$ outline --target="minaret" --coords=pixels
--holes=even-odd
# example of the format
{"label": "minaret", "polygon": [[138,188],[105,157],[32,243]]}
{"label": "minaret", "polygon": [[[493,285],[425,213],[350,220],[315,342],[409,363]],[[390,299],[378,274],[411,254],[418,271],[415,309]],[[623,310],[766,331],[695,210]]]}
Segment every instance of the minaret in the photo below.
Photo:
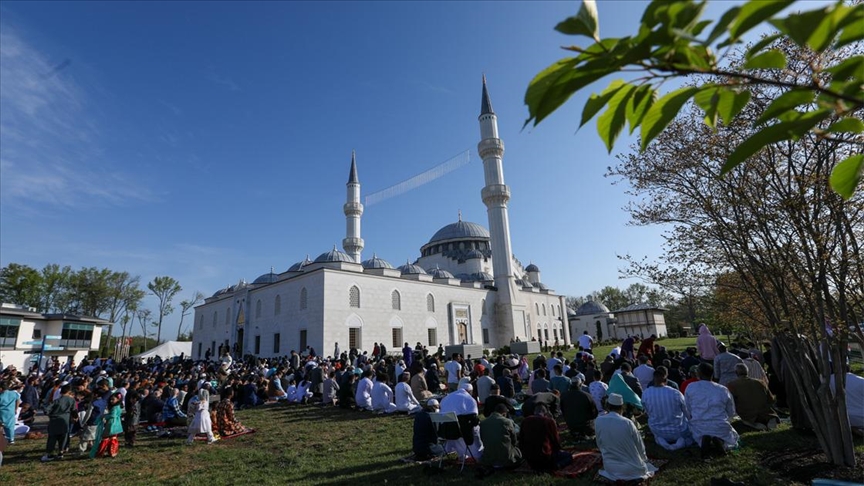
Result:
{"label": "minaret", "polygon": [[361,236],[361,217],[363,213],[363,206],[360,201],[360,185],[357,173],[355,154],[353,150],[349,178],[347,185],[347,201],[343,208],[344,213],[346,217],[346,237],[342,240],[343,248],[348,255],[357,263],[361,263],[361,253],[364,247],[364,242]]}
{"label": "minaret", "polygon": [[478,145],[479,155],[483,161],[485,181],[485,186],[481,192],[482,199],[487,208],[493,258],[493,276],[497,292],[496,327],[495,332],[498,345],[506,344],[514,335],[514,320],[515,284],[507,205],[510,198],[510,189],[504,182],[503,165],[504,144],[498,137],[497,118],[492,108],[484,74],[482,91],[481,110],[479,118],[481,134],[481,140]]}

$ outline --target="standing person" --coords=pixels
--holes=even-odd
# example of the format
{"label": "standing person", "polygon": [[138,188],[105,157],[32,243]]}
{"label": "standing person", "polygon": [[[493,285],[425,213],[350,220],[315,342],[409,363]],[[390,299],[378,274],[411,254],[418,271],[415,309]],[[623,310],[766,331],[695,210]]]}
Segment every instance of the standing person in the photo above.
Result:
{"label": "standing person", "polygon": [[207,444],[213,444],[216,440],[213,435],[212,428],[212,422],[209,409],[209,402],[210,396],[209,391],[205,388],[201,388],[198,392],[198,400],[195,415],[191,423],[188,428],[188,436],[186,444],[191,445],[194,441],[195,436],[200,433],[207,435],[208,440]]}
{"label": "standing person", "polygon": [[333,359],[336,360],[340,359],[340,348],[338,342],[335,342],[334,350]]}
{"label": "standing person", "polygon": [[125,446],[134,448],[137,434],[137,428],[141,412],[139,396],[137,391],[133,389],[127,392],[125,401],[125,405],[126,414],[124,418],[124,430]]}
{"label": "standing person", "polygon": [[611,393],[607,399],[608,414],[599,417],[595,420],[596,442],[603,458],[603,469],[599,470],[600,475],[614,482],[646,479],[652,477],[657,468],[648,462],[643,440],[633,421],[621,416],[624,405],[623,397],[616,393]]}
{"label": "standing person", "polygon": [[413,361],[413,350],[410,346],[408,342],[405,342],[402,350],[404,363],[406,368],[408,368],[412,365]]}
{"label": "standing person", "polygon": [[448,391],[451,392],[456,391],[460,380],[462,377],[462,366],[458,359],[460,354],[454,352],[451,360],[445,363],[444,367],[447,373],[447,383]]}
{"label": "standing person", "polygon": [[700,325],[699,331],[699,335],[697,339],[697,348],[699,355],[703,362],[712,363],[714,359],[720,352],[718,347],[716,338],[712,335],[707,325],[703,324]]}
{"label": "standing person", "polygon": [[584,330],[582,336],[580,336],[578,340],[580,348],[584,351],[590,352],[593,347],[594,340],[589,334],[587,330]]}
{"label": "standing person", "polygon": [[[46,462],[63,458],[63,452],[67,446],[69,438],[70,420],[71,414],[75,406],[75,401],[71,394],[71,386],[68,383],[61,388],[61,393],[60,397],[52,402],[47,411],[49,419],[46,453],[42,458],[42,462]],[[55,447],[60,453],[54,456]]]}
{"label": "standing person", "polygon": [[[637,357],[641,355],[648,356],[653,363],[654,351],[654,343],[656,339],[656,334],[651,334],[649,338],[644,339],[641,343],[637,351]],[[654,364],[657,365],[657,363]]]}
{"label": "standing person", "polygon": [[115,392],[110,395],[107,408],[97,428],[96,440],[93,447],[90,452],[90,457],[92,458],[105,456],[114,457],[118,454],[119,446],[118,435],[123,433],[121,421],[121,393]]}
{"label": "standing person", "polygon": [[2,425],[3,430],[9,444],[14,444],[14,433],[16,418],[16,412],[20,402],[18,393],[10,388],[10,383],[7,381],[0,381],[0,425]]}
{"label": "standing person", "polygon": [[626,339],[622,342],[621,349],[621,357],[627,360],[633,361],[635,357],[634,354],[634,340],[633,336],[628,335]]}

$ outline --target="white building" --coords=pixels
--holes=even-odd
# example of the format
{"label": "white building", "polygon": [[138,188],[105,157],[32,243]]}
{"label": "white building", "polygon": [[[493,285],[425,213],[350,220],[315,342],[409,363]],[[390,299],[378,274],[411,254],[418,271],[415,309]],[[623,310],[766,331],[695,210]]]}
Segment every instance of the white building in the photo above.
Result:
{"label": "white building", "polygon": [[55,349],[46,349],[43,353],[43,367],[47,358],[57,356],[62,365],[71,357],[78,364],[92,351],[99,351],[102,327],[111,323],[102,319],[64,314],[41,314],[30,308],[5,303],[0,306],[0,360],[4,367],[13,365],[18,369],[26,372],[39,357],[43,338],[59,335],[60,339],[46,339],[45,344]]}
{"label": "white building", "polygon": [[624,308],[614,311],[617,321],[617,326],[619,334],[622,339],[629,335],[638,336],[645,339],[654,333],[658,338],[668,336],[664,313],[666,309],[645,303],[631,305]]}
{"label": "white building", "polygon": [[282,355],[311,346],[320,354],[331,355],[336,342],[344,352],[351,348],[370,351],[374,342],[383,342],[393,351],[400,350],[405,342],[435,347],[439,344],[480,344],[487,348],[501,347],[515,339],[570,343],[569,330],[564,323],[565,300],[543,285],[537,265],[523,266],[512,253],[507,205],[511,194],[503,176],[503,142],[498,138],[497,119],[491,104],[484,77],[481,102],[479,155],[483,159],[485,183],[480,195],[487,208],[489,230],[479,224],[459,220],[438,230],[420,249],[419,259],[396,268],[373,253],[372,258],[362,260],[361,218],[363,213],[356,160],[353,153],[347,186],[347,200],[342,209],[347,220],[342,252],[335,248],[310,261],[309,257],[278,274],[272,271],[257,278],[250,284],[243,281],[218,291],[196,308],[192,357],[203,358],[208,348],[214,355],[222,344],[236,351],[264,356]]}
{"label": "white building", "polygon": [[583,304],[575,311],[568,313],[568,319],[571,337],[575,340],[586,331],[597,340],[601,341],[618,338],[615,315],[602,303],[594,301],[588,301]]}

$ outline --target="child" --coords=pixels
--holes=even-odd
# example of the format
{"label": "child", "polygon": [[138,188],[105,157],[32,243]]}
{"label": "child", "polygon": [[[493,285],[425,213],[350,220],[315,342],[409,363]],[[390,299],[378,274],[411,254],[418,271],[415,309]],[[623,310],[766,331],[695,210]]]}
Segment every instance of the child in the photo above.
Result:
{"label": "child", "polygon": [[140,403],[137,391],[133,389],[128,391],[126,395],[125,404],[126,415],[124,421],[124,435],[126,447],[134,447],[137,433],[137,427],[140,417]]}
{"label": "child", "polygon": [[104,402],[95,400],[95,396],[91,393],[89,394],[83,394],[80,403],[81,412],[79,412],[81,430],[78,449],[80,453],[85,453],[93,447],[97,432],[97,427],[99,423],[104,406]]}
{"label": "child", "polygon": [[118,454],[119,446],[118,435],[123,433],[121,421],[121,408],[122,394],[119,392],[114,392],[109,396],[107,409],[97,429],[97,438],[98,448],[95,444],[90,453],[91,458],[107,455],[113,458]]}
{"label": "child", "polygon": [[[71,395],[71,386],[67,384],[60,387],[60,396],[56,399],[52,401],[48,408],[47,413],[49,417],[47,446],[45,456],[42,457],[42,462],[47,462],[56,459],[62,459],[68,438],[71,413],[74,407],[75,402]],[[59,454],[54,456],[55,448],[59,450]]]}
{"label": "child", "polygon": [[[201,388],[198,393],[198,399],[195,415],[188,429],[188,436],[187,445],[192,445],[195,437],[199,433],[207,435],[208,440],[208,444],[213,444],[216,440],[213,435],[212,428],[212,422],[209,410],[209,391],[205,388]],[[190,400],[190,407],[192,402]]]}

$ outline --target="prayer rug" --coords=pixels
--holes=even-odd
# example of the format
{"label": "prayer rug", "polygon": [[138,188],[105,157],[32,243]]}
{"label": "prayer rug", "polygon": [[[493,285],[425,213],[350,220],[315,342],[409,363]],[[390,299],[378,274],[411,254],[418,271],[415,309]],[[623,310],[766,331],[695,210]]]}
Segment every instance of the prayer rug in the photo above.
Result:
{"label": "prayer rug", "polygon": [[[586,473],[598,465],[603,461],[600,453],[596,451],[571,451],[573,456],[573,462],[569,465],[559,470],[551,472],[554,476],[565,478],[574,478]],[[541,472],[533,470],[528,464],[526,460],[513,472],[528,474],[537,474]]]}
{"label": "prayer rug", "polygon": [[[246,427],[245,426],[244,431],[235,434],[223,436],[214,433],[214,437],[219,440],[223,440],[232,439],[241,436],[251,434],[256,432],[257,430]],[[208,440],[206,434],[198,434],[195,438],[196,441],[204,441]]]}

